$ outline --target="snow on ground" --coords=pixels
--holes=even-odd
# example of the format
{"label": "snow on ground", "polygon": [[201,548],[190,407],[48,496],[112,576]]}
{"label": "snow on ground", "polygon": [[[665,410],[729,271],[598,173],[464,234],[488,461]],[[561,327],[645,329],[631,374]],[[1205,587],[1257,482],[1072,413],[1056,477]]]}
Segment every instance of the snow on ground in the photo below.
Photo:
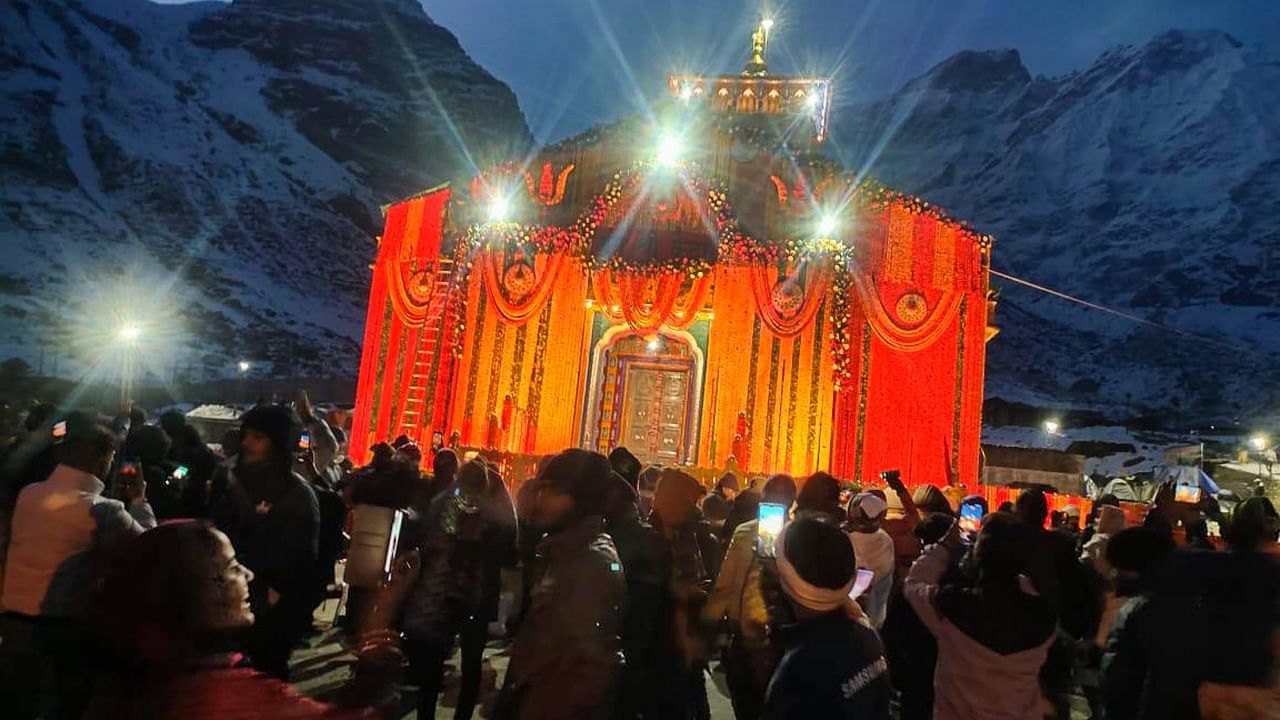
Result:
{"label": "snow on ground", "polygon": [[1119,426],[1094,426],[1061,428],[1051,435],[1042,428],[1015,426],[984,426],[982,440],[984,444],[1013,447],[1051,449],[1065,452],[1075,443],[1102,443],[1132,446],[1133,451],[1122,451],[1096,456],[1086,455],[1085,473],[1113,477],[1148,472],[1163,461],[1167,449],[1207,442],[1232,444],[1238,439],[1233,436],[1213,436],[1133,430]]}

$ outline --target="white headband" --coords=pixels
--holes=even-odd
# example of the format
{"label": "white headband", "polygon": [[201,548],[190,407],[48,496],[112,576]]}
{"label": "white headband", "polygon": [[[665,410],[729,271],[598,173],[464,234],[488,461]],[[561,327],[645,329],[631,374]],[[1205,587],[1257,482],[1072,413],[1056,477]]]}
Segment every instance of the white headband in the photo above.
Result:
{"label": "white headband", "polygon": [[[784,591],[794,601],[808,609],[818,612],[828,612],[844,606],[854,616],[862,615],[860,611],[855,612],[847,606],[853,605],[856,609],[856,604],[849,596],[857,578],[856,571],[841,588],[832,589],[814,586],[803,579],[786,557],[785,548],[785,538],[790,527],[788,524],[779,535],[776,541],[776,565],[780,581]],[[852,538],[848,538],[852,553],[853,551]]]}

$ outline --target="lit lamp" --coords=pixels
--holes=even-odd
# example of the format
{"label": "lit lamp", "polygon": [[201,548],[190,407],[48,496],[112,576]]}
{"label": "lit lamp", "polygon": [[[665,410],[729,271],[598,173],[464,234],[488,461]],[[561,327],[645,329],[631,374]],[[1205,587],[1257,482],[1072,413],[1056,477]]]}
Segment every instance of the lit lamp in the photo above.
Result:
{"label": "lit lamp", "polygon": [[1261,476],[1263,471],[1264,458],[1262,454],[1267,445],[1267,438],[1262,435],[1254,435],[1249,441],[1258,457],[1258,475]]}
{"label": "lit lamp", "polygon": [[511,212],[510,202],[506,197],[500,196],[495,196],[489,202],[487,211],[489,222],[504,222],[509,220]]}
{"label": "lit lamp", "polygon": [[660,348],[661,344],[659,337],[655,336],[646,343],[646,349],[650,352],[656,352]]}
{"label": "lit lamp", "polygon": [[832,238],[838,229],[839,224],[837,219],[834,215],[828,214],[821,217],[817,225],[817,237],[821,239],[827,239]]}
{"label": "lit lamp", "polygon": [[766,16],[761,22],[761,26],[767,34],[771,30],[774,25],[774,20]]}
{"label": "lit lamp", "polygon": [[242,374],[247,373],[251,367],[251,364],[245,360],[240,360],[237,364],[238,371]]}
{"label": "lit lamp", "polygon": [[141,335],[141,328],[135,324],[131,323],[125,323],[119,330],[118,335],[120,339],[127,344],[136,344]]}
{"label": "lit lamp", "polygon": [[681,159],[684,153],[683,142],[679,136],[669,133],[665,133],[659,138],[657,150],[656,159],[660,165],[670,167],[676,165]]}
{"label": "lit lamp", "polygon": [[1054,420],[1048,420],[1044,422],[1044,430],[1049,435],[1056,435],[1060,427],[1059,421]]}

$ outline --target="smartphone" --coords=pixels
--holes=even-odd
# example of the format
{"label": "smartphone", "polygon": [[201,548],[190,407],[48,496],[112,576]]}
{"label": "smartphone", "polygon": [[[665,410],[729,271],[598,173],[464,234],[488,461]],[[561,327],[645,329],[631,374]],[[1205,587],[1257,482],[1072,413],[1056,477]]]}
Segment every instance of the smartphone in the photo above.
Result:
{"label": "smartphone", "polygon": [[756,545],[757,554],[762,557],[776,557],[776,543],[784,525],[787,507],[781,504],[761,502],[759,506]]}
{"label": "smartphone", "polygon": [[140,474],[140,467],[137,461],[126,460],[121,462],[118,470],[118,474],[124,476],[136,476]]}
{"label": "smartphone", "polygon": [[384,578],[389,578],[391,574],[399,543],[405,515],[403,512],[395,512],[392,519],[392,524],[388,534],[387,547],[384,557],[383,566],[383,574]]}
{"label": "smartphone", "polygon": [[178,465],[174,470],[171,477],[175,480],[183,480],[189,473],[189,468],[183,465]]}
{"label": "smartphone", "polygon": [[979,503],[963,503],[960,508],[959,523],[959,529],[961,533],[966,539],[966,541],[971,543],[980,529],[982,516],[982,507]]}
{"label": "smartphone", "polygon": [[311,441],[310,432],[305,431],[300,434],[298,445],[298,451],[306,451],[310,449],[311,445]]}
{"label": "smartphone", "polygon": [[52,428],[52,437],[59,440],[65,438],[67,431],[67,421],[63,420],[54,424]]}
{"label": "smartphone", "polygon": [[1200,502],[1201,496],[1201,489],[1198,485],[1178,483],[1175,488],[1175,501],[1181,503],[1196,504]]}
{"label": "smartphone", "polygon": [[874,578],[874,571],[866,569],[858,569],[854,584],[848,595],[849,598],[855,600],[866,592],[870,587]]}

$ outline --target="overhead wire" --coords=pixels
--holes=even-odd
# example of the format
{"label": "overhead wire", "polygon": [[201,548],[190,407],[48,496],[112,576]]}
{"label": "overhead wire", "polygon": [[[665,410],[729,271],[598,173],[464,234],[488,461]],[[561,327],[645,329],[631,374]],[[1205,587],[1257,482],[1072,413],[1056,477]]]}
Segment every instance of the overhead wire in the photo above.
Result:
{"label": "overhead wire", "polygon": [[1136,323],[1238,352],[1256,352],[1237,345],[1213,338],[1190,332],[1129,313],[1086,300],[992,268],[990,274],[1051,296]]}

